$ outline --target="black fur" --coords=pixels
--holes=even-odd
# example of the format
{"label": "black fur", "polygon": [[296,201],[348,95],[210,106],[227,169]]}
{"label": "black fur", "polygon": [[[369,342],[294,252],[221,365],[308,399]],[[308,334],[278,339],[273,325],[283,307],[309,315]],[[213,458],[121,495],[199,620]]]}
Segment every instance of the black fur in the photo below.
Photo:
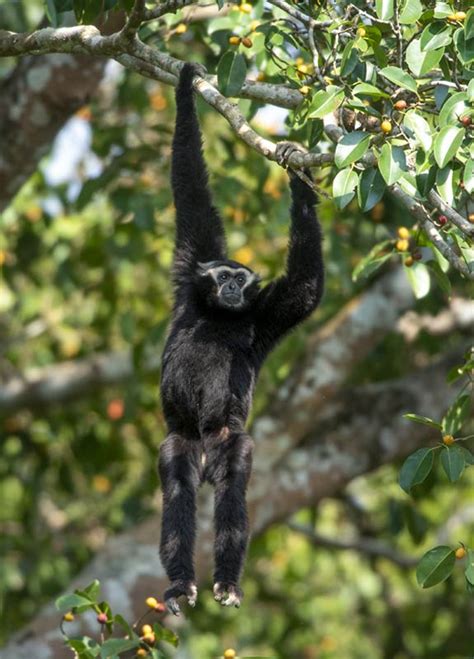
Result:
{"label": "black fur", "polygon": [[177,112],[172,161],[172,185],[176,208],[176,241],[174,270],[175,302],[169,336],[164,350],[161,387],[162,402],[169,433],[160,450],[159,470],[163,489],[163,512],[160,555],[171,584],[164,597],[171,611],[180,613],[176,598],[183,594],[193,606],[195,599],[193,556],[195,529],[196,493],[201,482],[207,480],[215,486],[215,598],[225,604],[239,606],[242,595],[238,585],[243,566],[249,533],[245,496],[251,468],[253,442],[244,429],[251,405],[256,378],[266,356],[284,334],[311,314],[321,299],[324,278],[320,229],[314,210],[315,196],[311,189],[296,176],[291,179],[292,203],[289,254],[285,274],[261,290],[254,288],[246,305],[241,311],[230,311],[208,302],[209,291],[203,296],[198,279],[199,263],[214,261],[235,266],[241,265],[227,259],[223,225],[217,210],[213,207],[202,149],[200,132],[194,104],[192,82],[196,70],[188,64],[183,67],[176,94]]}

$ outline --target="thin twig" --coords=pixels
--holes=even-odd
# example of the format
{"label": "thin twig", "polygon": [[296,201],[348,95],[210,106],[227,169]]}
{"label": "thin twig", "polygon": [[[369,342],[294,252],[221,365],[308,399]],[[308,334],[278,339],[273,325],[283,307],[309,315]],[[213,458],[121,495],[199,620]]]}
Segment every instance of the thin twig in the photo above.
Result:
{"label": "thin twig", "polygon": [[399,19],[399,0],[394,0],[393,9],[394,7],[394,18],[392,27],[395,35],[396,40],[397,54],[397,64],[399,68],[402,68],[403,60],[403,47],[402,38]]}

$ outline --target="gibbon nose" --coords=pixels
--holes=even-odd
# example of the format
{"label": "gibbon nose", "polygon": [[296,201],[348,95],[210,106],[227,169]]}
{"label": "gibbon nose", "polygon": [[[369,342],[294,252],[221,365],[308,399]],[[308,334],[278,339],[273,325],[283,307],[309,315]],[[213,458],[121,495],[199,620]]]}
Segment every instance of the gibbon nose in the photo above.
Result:
{"label": "gibbon nose", "polygon": [[227,287],[229,291],[234,292],[237,288],[237,287],[234,281],[230,281],[228,284],[228,287]]}

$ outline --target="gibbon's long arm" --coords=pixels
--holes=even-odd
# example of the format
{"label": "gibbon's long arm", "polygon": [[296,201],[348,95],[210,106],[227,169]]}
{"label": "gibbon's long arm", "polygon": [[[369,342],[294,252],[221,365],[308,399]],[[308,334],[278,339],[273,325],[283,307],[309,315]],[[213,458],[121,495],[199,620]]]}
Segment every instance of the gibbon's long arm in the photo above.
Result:
{"label": "gibbon's long arm", "polygon": [[188,280],[195,270],[198,261],[203,262],[226,258],[225,237],[221,219],[213,204],[208,185],[208,175],[202,152],[202,140],[196,112],[192,82],[196,72],[194,65],[187,63],[182,68],[176,92],[177,115],[173,143],[172,166],[172,186],[176,210],[176,232],[175,275],[178,283]]}
{"label": "gibbon's long arm", "polygon": [[[286,273],[268,285],[260,292],[257,304],[257,329],[259,337],[265,347],[271,346],[284,334],[311,314],[321,301],[324,285],[324,271],[321,244],[322,240],[320,227],[314,207],[316,200],[314,192],[294,174],[290,173],[290,184],[292,196],[290,237]],[[312,176],[306,171],[307,176]]]}

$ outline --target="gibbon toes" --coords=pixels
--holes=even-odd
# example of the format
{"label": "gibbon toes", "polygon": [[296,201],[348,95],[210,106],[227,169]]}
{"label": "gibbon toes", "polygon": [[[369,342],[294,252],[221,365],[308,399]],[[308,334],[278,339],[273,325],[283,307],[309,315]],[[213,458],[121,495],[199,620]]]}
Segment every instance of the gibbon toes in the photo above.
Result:
{"label": "gibbon toes", "polygon": [[283,141],[278,143],[277,142],[275,155],[277,163],[284,167],[288,167],[288,162],[291,156],[296,152],[304,154],[306,153],[305,149],[300,145],[293,142],[287,141]]}
{"label": "gibbon toes", "polygon": [[219,602],[224,606],[234,606],[239,609],[243,596],[243,591],[236,585],[223,582],[218,582],[214,584],[213,591],[215,600]]}
{"label": "gibbon toes", "polygon": [[173,614],[179,617],[181,610],[177,600],[180,596],[186,596],[189,606],[194,607],[196,603],[198,593],[197,588],[195,583],[191,581],[184,581],[180,580],[171,583],[170,587],[165,591],[164,598],[167,609]]}

